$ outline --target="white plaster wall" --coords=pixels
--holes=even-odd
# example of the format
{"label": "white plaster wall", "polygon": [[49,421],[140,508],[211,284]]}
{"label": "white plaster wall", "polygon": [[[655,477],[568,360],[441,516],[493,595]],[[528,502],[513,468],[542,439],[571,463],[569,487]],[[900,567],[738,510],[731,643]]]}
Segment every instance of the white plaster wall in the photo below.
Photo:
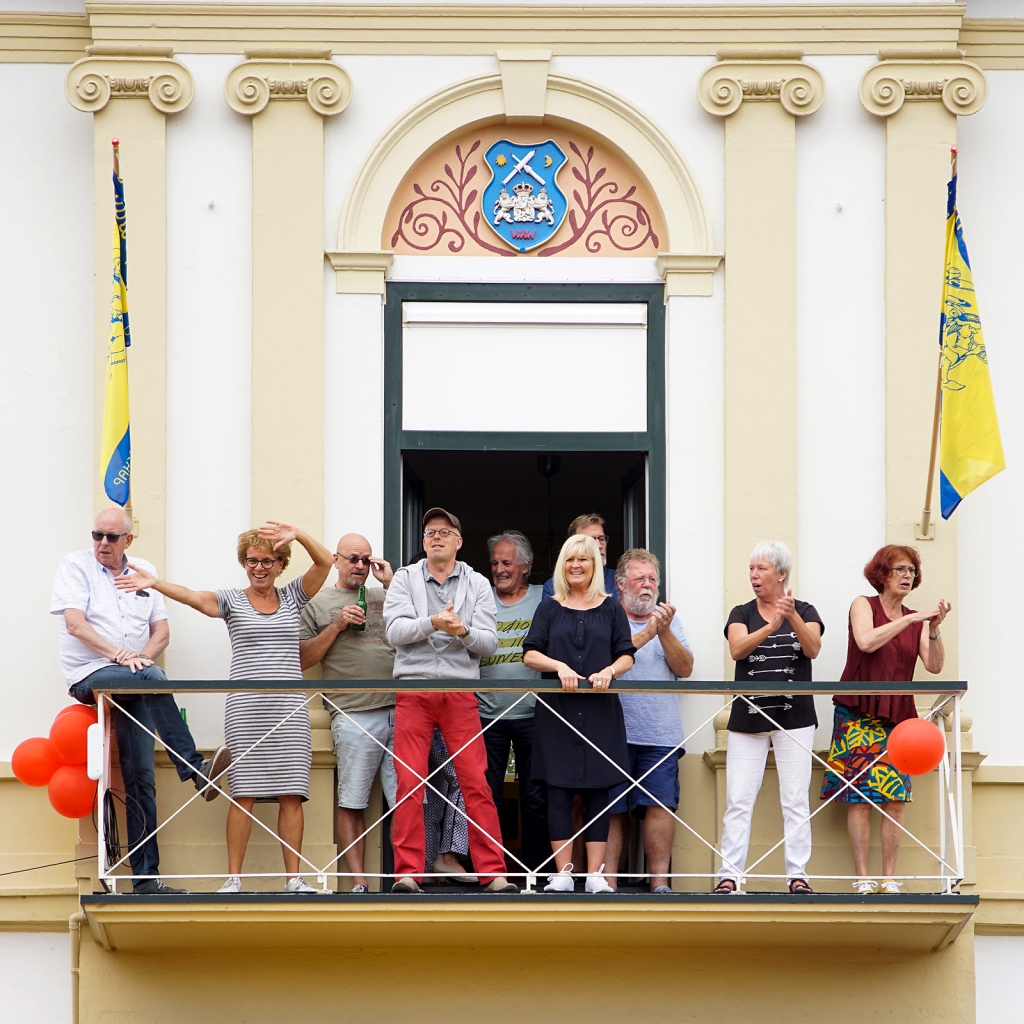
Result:
{"label": "white plaster wall", "polygon": [[8,1024],[69,1024],[72,1019],[70,953],[70,938],[68,933],[10,933],[0,933],[0,1019]]}
{"label": "white plaster wall", "polygon": [[5,385],[0,410],[0,480],[4,481],[0,528],[6,540],[6,586],[0,599],[0,621],[9,656],[0,665],[0,760],[8,760],[15,745],[31,735],[45,735],[57,710],[69,702],[57,658],[57,623],[48,613],[53,572],[64,553],[91,546],[93,440],[93,274],[92,117],[73,110],[63,94],[66,66],[0,64],[0,93],[6,98],[0,113],[0,221],[4,243],[0,247],[0,347]]}
{"label": "white plaster wall", "polygon": [[[663,572],[663,598],[675,604],[694,655],[693,680],[712,680],[720,677],[723,653],[724,551],[724,270],[720,268],[714,278],[714,294],[709,297],[671,297],[667,304],[666,343],[666,409],[668,522],[666,551],[667,563]],[[684,695],[680,697],[684,735],[697,731],[685,744],[692,756],[714,746],[713,717],[722,706],[721,696]]]}
{"label": "white plaster wall", "polygon": [[[825,102],[815,114],[797,120],[796,140],[798,529],[795,575],[798,596],[815,604],[826,626],[821,652],[814,665],[814,677],[821,681],[838,680],[846,661],[848,608],[856,595],[873,592],[863,577],[863,566],[885,540],[885,429],[884,204],[885,125],[864,110],[858,99],[858,81],[875,58],[807,55],[806,60],[821,71],[828,87]],[[833,710],[829,696],[818,696],[817,746],[828,746]]]}
{"label": "white plaster wall", "polygon": [[990,98],[980,113],[959,120],[958,206],[971,259],[998,413],[1007,469],[965,498],[954,515],[958,520],[959,556],[960,674],[970,685],[966,706],[974,717],[973,736],[978,749],[988,753],[987,764],[1024,764],[1024,739],[1010,710],[1019,705],[1020,675],[1012,637],[1019,631],[1018,582],[1024,575],[1024,546],[1020,539],[1021,509],[1024,505],[1024,407],[1018,394],[1024,375],[1024,315],[1020,303],[1021,283],[1024,279],[1024,252],[1019,241],[1024,233],[1024,201],[1019,170],[1024,160],[1024,74],[1008,71],[988,71]]}
{"label": "white plaster wall", "polygon": [[1024,936],[976,936],[974,938],[976,1002],[976,1024],[1008,1024],[1021,1019],[1021,1008],[1024,1003],[1024,973],[1021,969],[1024,964]]}
{"label": "white plaster wall", "polygon": [[[196,97],[184,113],[167,118],[168,231],[167,485],[167,578],[199,590],[238,585],[245,577],[234,556],[237,535],[251,526],[251,205],[251,120],[230,110],[222,94],[225,76],[238,60],[230,55],[178,55],[196,77]],[[224,623],[168,601],[171,637],[166,666],[171,678],[227,679],[230,651]],[[212,745],[223,740],[223,694],[193,695],[181,698],[198,745]]]}

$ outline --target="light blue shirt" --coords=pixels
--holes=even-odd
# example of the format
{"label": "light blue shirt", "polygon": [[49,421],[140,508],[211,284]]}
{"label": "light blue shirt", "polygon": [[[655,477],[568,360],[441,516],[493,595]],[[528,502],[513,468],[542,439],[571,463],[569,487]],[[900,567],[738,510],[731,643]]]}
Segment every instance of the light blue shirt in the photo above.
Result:
{"label": "light blue shirt", "polygon": [[[627,742],[633,745],[675,747],[683,741],[678,694],[632,693],[619,693],[626,727]],[[650,681],[679,679],[668,666],[660,639],[657,634],[652,640],[636,651],[633,667],[620,679]],[[686,650],[690,649],[677,614],[673,618],[670,629]],[[643,630],[648,623],[637,622],[627,616],[632,635]]]}

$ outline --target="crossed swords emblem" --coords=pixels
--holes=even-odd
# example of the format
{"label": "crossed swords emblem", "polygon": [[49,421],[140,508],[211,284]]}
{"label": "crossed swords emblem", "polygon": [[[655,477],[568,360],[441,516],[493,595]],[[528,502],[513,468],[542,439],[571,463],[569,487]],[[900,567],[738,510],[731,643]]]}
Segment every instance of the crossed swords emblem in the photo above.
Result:
{"label": "crossed swords emblem", "polygon": [[512,178],[518,173],[522,171],[532,177],[544,187],[546,184],[545,180],[534,171],[529,162],[536,154],[536,148],[528,152],[524,157],[520,158],[512,151],[511,155],[517,162],[513,168],[505,177],[502,181],[502,185],[507,185]]}

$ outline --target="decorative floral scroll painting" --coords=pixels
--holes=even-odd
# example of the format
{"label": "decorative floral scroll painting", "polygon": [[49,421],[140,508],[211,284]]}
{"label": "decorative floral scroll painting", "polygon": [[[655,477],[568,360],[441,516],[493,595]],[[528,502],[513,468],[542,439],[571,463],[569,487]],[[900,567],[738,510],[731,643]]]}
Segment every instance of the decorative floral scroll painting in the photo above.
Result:
{"label": "decorative floral scroll painting", "polygon": [[399,254],[529,256],[656,256],[666,235],[660,211],[647,184],[637,170],[606,144],[545,125],[516,127],[499,124],[452,138],[423,157],[405,177],[390,204],[381,247]]}

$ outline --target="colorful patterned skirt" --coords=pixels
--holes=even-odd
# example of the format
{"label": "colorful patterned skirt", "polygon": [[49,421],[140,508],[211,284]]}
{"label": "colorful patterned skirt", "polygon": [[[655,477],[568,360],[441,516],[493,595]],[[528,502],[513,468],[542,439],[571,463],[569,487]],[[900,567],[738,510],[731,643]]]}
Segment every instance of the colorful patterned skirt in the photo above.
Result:
{"label": "colorful patterned skirt", "polygon": [[[911,777],[899,773],[889,762],[887,756],[875,761],[885,751],[893,723],[857,712],[853,709],[843,705],[834,705],[834,725],[828,761],[832,771],[826,771],[821,790],[821,800],[833,798],[838,802],[868,802],[881,803],[885,801],[911,802]],[[855,788],[851,789],[841,785],[840,776]]]}

